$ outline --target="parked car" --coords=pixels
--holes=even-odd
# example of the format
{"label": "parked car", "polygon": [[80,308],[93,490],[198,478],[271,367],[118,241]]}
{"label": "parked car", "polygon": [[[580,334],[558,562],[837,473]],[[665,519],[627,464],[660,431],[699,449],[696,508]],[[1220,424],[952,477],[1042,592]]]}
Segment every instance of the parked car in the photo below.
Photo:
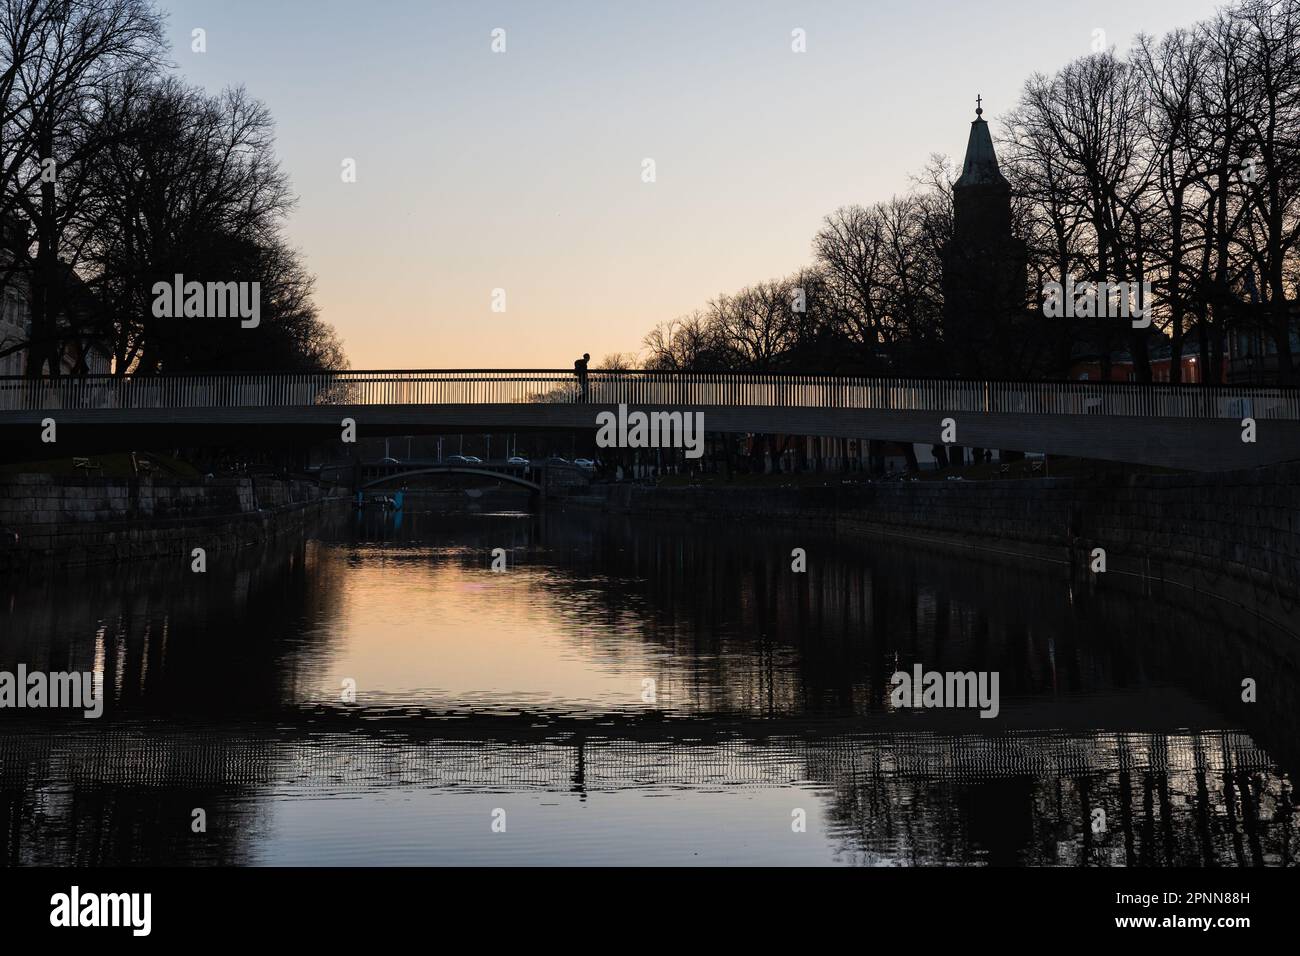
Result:
{"label": "parked car", "polygon": [[526,466],[530,464],[529,459],[518,456],[512,456],[507,460],[507,464],[518,466]]}
{"label": "parked car", "polygon": [[579,458],[574,460],[573,464],[582,469],[594,471],[596,466],[593,460],[583,458]]}
{"label": "parked car", "polygon": [[380,464],[389,465],[396,465],[401,464],[399,460],[395,458],[386,456],[380,460]]}
{"label": "parked car", "polygon": [[466,456],[468,464],[483,464],[483,460],[475,456]]}
{"label": "parked car", "polygon": [[459,455],[450,455],[445,460],[445,464],[452,465],[463,465],[470,464],[471,460],[465,456]]}

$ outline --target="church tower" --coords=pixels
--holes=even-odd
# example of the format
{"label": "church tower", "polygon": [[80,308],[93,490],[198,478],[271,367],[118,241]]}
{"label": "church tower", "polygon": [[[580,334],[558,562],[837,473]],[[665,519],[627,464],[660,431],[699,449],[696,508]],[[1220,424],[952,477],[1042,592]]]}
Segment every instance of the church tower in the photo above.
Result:
{"label": "church tower", "polygon": [[953,187],[953,234],[944,265],[944,335],[948,353],[953,359],[951,372],[967,376],[1005,377],[1023,374],[1018,357],[1024,350],[1017,347],[1015,328],[1024,314],[1028,259],[1024,243],[1012,234],[1011,186],[1000,170],[988,124],[983,118],[982,98],[977,97],[976,117],[971,126],[962,172]]}

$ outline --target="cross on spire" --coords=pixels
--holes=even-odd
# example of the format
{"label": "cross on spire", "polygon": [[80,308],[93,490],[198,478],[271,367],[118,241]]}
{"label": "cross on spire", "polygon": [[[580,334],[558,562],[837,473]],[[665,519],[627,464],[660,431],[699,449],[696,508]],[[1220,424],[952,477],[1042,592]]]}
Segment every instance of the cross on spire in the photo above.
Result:
{"label": "cross on spire", "polygon": [[977,94],[977,111],[976,109],[977,116],[982,116],[983,111],[982,108],[982,96]]}

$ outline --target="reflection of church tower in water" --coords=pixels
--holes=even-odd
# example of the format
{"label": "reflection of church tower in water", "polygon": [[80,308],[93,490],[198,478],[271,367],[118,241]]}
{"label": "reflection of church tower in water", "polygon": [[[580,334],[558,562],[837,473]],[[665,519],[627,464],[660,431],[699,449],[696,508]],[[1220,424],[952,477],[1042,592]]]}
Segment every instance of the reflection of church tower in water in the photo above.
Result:
{"label": "reflection of church tower in water", "polygon": [[960,374],[999,377],[1022,372],[1015,357],[1021,353],[1013,340],[1015,320],[1023,314],[1027,273],[1026,245],[1012,233],[1011,188],[999,167],[987,121],[982,118],[982,98],[977,98],[976,119],[972,122],[962,172],[953,187],[953,236],[944,265],[944,335],[957,366],[951,370]]}

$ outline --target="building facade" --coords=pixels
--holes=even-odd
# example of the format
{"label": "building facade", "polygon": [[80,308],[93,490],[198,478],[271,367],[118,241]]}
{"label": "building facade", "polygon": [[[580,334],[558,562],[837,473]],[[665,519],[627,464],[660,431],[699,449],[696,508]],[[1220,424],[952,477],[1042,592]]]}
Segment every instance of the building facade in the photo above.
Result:
{"label": "building facade", "polygon": [[[32,313],[30,287],[23,258],[27,255],[24,242],[26,232],[21,223],[11,222],[3,229],[3,242],[0,246],[0,354],[0,370],[0,376],[22,375],[26,373],[29,357],[29,344],[32,334]],[[61,374],[107,374],[112,368],[111,352],[92,336],[73,333],[70,322],[58,323],[66,330],[58,348]],[[73,294],[69,298],[82,309],[93,308],[93,301],[87,288],[69,267],[68,282]]]}

